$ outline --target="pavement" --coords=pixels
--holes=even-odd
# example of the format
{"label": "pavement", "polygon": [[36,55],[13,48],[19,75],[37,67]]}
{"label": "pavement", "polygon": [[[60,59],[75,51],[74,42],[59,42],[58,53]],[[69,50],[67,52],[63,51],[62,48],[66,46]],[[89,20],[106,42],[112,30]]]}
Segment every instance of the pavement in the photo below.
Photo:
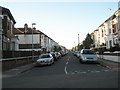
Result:
{"label": "pavement", "polygon": [[111,61],[115,62],[119,62],[120,64],[120,56],[116,56],[106,55],[98,55],[99,58],[101,58]]}
{"label": "pavement", "polygon": [[[11,69],[6,71],[2,72],[2,78],[11,77],[19,74],[29,70],[35,67],[35,62],[33,63],[22,66]],[[103,59],[99,59],[98,61],[100,64],[101,65],[108,68],[113,69],[120,69],[120,63],[116,62]]]}
{"label": "pavement", "polygon": [[113,61],[105,59],[100,59],[100,57],[98,61],[100,64],[101,65],[111,69],[120,69],[120,62]]}
{"label": "pavement", "polygon": [[33,68],[33,66],[34,68],[36,64],[34,63],[30,63],[32,64],[29,64],[22,66],[11,69],[6,71],[2,72],[2,78],[14,76],[29,70]]}

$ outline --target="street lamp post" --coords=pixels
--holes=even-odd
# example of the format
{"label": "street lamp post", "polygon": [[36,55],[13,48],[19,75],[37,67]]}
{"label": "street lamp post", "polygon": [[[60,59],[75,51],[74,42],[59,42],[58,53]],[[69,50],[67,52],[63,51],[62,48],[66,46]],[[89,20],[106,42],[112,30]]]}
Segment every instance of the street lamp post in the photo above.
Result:
{"label": "street lamp post", "polygon": [[32,23],[32,61],[34,61],[33,58],[34,60],[33,55],[33,27],[34,29],[33,25],[36,25],[36,23]]}

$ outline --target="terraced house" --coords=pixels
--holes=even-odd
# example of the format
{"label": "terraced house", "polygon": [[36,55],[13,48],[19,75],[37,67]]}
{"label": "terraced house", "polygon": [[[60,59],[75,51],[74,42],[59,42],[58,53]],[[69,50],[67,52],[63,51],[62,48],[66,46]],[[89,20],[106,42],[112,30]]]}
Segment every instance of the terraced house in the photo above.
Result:
{"label": "terraced house", "polygon": [[3,32],[2,27],[2,8],[0,6],[0,59],[2,59],[2,30]]}
{"label": "terraced house", "polygon": [[28,26],[26,23],[23,28],[14,28],[15,35],[17,36],[19,40],[18,43],[19,44],[18,49],[20,51],[33,51],[31,50],[39,51],[40,49],[40,32],[32,28],[28,27]]}
{"label": "terraced house", "polygon": [[48,51],[46,52],[51,51],[49,52],[55,51],[53,50],[54,46],[58,46],[60,45],[48,36],[42,32],[40,30],[41,34],[41,50],[44,51]]}
{"label": "terraced house", "polygon": [[119,32],[120,29],[118,29],[119,27],[119,22],[118,21],[120,10],[119,8],[115,13],[104,22],[96,29],[98,30],[94,30],[91,34],[92,38],[94,42],[94,48],[106,47],[104,48],[109,49],[112,47],[118,47],[120,40],[119,34],[120,30]]}
{"label": "terraced house", "polygon": [[0,44],[2,50],[5,51],[10,51],[13,50],[11,51],[18,49],[14,46],[17,46],[17,43],[18,39],[14,34],[13,32],[14,26],[16,23],[16,22],[9,9],[5,8],[0,6],[0,34],[1,32],[0,37],[0,41],[2,42],[1,45]]}

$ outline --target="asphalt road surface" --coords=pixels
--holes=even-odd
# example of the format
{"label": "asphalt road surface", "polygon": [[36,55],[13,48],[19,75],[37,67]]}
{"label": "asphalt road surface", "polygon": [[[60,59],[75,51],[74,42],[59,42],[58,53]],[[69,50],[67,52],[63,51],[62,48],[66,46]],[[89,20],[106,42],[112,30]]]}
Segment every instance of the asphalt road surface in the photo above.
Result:
{"label": "asphalt road surface", "polygon": [[51,66],[34,67],[34,68],[28,71],[23,73],[16,76],[5,78],[3,78],[3,85],[2,83],[3,88],[118,88],[118,70],[109,69],[109,68],[101,66],[100,64],[90,63],[84,63],[82,64],[78,61],[80,60],[71,53],[68,53],[68,54],[57,61]]}

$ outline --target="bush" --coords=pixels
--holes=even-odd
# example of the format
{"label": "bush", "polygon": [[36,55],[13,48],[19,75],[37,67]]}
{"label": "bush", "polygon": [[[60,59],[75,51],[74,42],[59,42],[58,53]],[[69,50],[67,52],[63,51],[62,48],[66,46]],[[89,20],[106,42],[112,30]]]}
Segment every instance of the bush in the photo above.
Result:
{"label": "bush", "polygon": [[114,47],[111,46],[109,50],[110,52],[114,52],[114,50],[115,52]]}

